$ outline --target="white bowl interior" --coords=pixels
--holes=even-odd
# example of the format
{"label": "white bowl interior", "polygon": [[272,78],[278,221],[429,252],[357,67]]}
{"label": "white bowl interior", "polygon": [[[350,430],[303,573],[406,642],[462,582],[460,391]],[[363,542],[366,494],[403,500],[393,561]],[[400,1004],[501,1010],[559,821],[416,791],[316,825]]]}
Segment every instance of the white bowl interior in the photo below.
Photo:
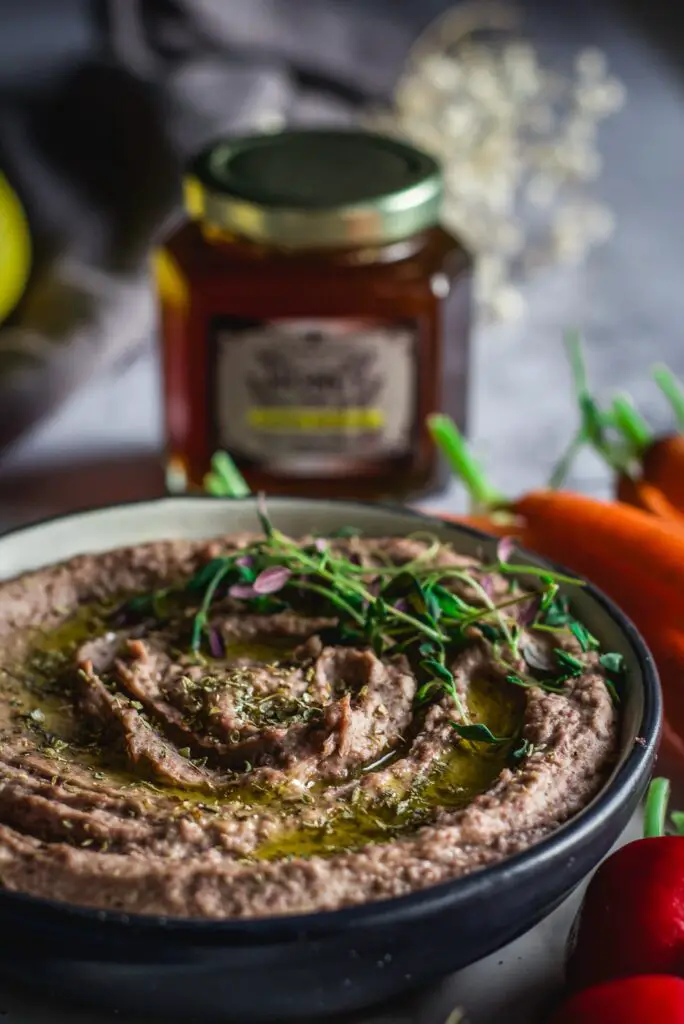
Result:
{"label": "white bowl interior", "polygon": [[[168,498],[85,512],[31,526],[0,538],[0,579],[4,579],[85,553],[101,552],[123,546],[162,539],[181,538],[201,539],[243,531],[260,531],[255,501],[251,499]],[[271,498],[268,502],[269,514],[275,526],[295,538],[314,531],[328,533],[345,526],[355,526],[370,536],[402,536],[424,530],[452,544],[463,553],[493,557],[496,542],[479,538],[455,526],[397,509],[351,502],[281,498]],[[644,697],[642,675],[637,656],[627,635],[605,607],[588,592],[572,586],[573,605],[578,616],[606,649],[623,654],[627,669],[623,705],[621,764],[632,748],[642,721]],[[519,563],[539,564],[542,560],[520,555]]]}

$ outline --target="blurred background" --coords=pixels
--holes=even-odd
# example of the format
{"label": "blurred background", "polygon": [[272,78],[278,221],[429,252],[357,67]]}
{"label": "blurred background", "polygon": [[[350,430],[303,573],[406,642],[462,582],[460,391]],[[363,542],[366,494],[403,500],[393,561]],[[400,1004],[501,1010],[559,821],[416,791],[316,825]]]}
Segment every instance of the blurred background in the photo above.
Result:
{"label": "blurred background", "polygon": [[[156,310],[149,269],[149,250],[166,232],[181,208],[181,170],[186,159],[216,135],[297,124],[364,123],[396,132],[436,150],[447,170],[449,227],[460,232],[479,259],[472,361],[469,434],[501,487],[514,491],[543,480],[577,423],[561,341],[564,329],[578,327],[586,338],[591,373],[598,389],[628,388],[655,426],[668,415],[647,377],[655,358],[684,371],[681,325],[684,321],[684,211],[680,182],[684,156],[684,87],[676,7],[661,0],[586,0],[456,5],[445,0],[182,0],[0,0],[0,167],[21,197],[31,228],[31,271],[20,303],[0,328],[0,528],[71,508],[161,493],[163,436]],[[532,92],[539,101],[539,132],[548,142],[543,151],[510,148],[511,125],[501,123],[485,153],[468,142],[491,97],[492,64],[465,96],[460,89],[458,45],[469,31],[493,27],[510,32],[517,43],[501,54],[521,109]],[[600,494],[605,483],[601,466],[587,455],[575,467],[574,484]],[[454,486],[432,503],[459,509],[463,498]]]}

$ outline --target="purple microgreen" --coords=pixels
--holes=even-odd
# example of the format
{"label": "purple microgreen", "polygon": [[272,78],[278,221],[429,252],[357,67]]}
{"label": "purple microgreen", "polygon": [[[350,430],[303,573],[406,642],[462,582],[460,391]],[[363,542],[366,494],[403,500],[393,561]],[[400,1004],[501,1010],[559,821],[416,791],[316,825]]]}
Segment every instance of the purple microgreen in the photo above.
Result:
{"label": "purple microgreen", "polygon": [[504,564],[508,563],[514,551],[516,542],[515,538],[508,536],[504,537],[498,542],[496,551],[498,562]]}
{"label": "purple microgreen", "polygon": [[246,584],[238,583],[230,586],[228,593],[230,597],[241,600],[248,600],[257,596],[257,593],[254,588],[254,584]]}
{"label": "purple microgreen", "polygon": [[254,565],[254,560],[253,556],[245,554],[240,556],[235,559],[235,565],[241,568],[250,568]]}
{"label": "purple microgreen", "polygon": [[222,635],[216,627],[211,627],[208,631],[208,643],[210,652],[213,657],[219,659],[224,658],[226,653],[224,641]]}
{"label": "purple microgreen", "polygon": [[535,593],[524,603],[520,605],[518,616],[518,622],[523,627],[527,627],[533,625],[542,610],[542,595],[539,593]]}
{"label": "purple microgreen", "polygon": [[522,656],[527,666],[536,671],[549,673],[553,671],[554,665],[547,649],[541,645],[529,640],[521,649]]}
{"label": "purple microgreen", "polygon": [[480,584],[484,593],[489,597],[493,597],[495,590],[495,582],[493,576],[490,574],[485,574],[480,577]]}
{"label": "purple microgreen", "polygon": [[272,594],[282,590],[292,576],[292,571],[285,566],[275,565],[265,569],[257,576],[252,585],[255,594],[260,595]]}

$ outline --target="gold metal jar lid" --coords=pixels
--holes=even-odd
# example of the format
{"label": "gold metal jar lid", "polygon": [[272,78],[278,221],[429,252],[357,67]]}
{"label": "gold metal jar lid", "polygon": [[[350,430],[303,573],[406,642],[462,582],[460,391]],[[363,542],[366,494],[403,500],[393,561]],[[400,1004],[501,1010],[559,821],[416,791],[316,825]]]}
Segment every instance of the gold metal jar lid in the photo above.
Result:
{"label": "gold metal jar lid", "polygon": [[193,162],[186,185],[186,201],[191,215],[218,229],[259,242],[286,248],[311,248],[382,245],[405,239],[432,226],[438,222],[443,190],[441,170],[433,157],[401,141],[361,130],[323,130],[315,129],[219,140],[203,151]]}

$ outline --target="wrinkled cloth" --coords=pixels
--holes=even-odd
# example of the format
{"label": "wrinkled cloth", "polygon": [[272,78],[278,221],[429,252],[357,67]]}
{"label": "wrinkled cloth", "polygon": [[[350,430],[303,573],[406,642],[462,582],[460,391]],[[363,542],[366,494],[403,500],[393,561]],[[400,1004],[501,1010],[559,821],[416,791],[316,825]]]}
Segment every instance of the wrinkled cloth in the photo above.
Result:
{"label": "wrinkled cloth", "polygon": [[150,247],[179,213],[181,167],[188,156],[218,134],[272,127],[288,122],[351,121],[362,103],[388,95],[411,42],[411,28],[397,21],[367,11],[364,4],[323,0],[213,0],[143,5],[115,0],[108,5],[108,49],[85,63],[81,54],[72,65],[66,57],[46,75],[37,55],[36,85],[28,91],[24,80],[20,99],[0,78],[0,167],[6,171],[27,207],[34,243],[34,267],[27,291],[10,321],[0,326],[0,460],[18,438],[52,413],[87,380],[146,350],[155,335],[155,313],[148,263]]}

